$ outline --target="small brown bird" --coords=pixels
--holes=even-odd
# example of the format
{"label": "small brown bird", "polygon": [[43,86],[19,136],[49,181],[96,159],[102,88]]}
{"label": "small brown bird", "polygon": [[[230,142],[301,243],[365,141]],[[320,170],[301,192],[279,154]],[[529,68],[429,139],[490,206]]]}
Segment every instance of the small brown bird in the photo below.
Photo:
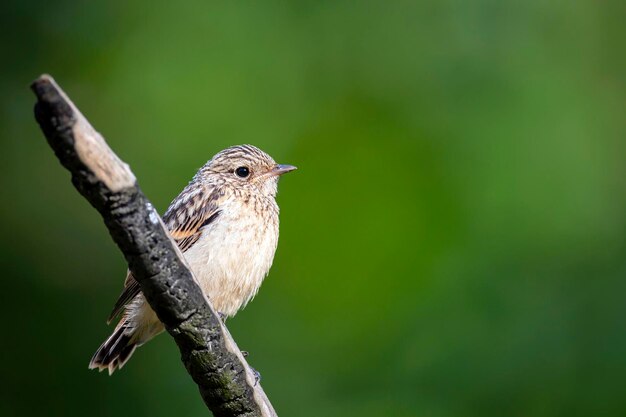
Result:
{"label": "small brown bird", "polygon": [[[228,148],[218,153],[199,170],[192,180],[181,193],[170,205],[162,219],[181,250],[200,285],[216,310],[224,317],[233,316],[255,296],[273,261],[279,234],[279,209],[275,200],[279,177],[283,174],[295,170],[294,166],[277,164],[268,154],[251,145],[242,145]],[[109,375],[127,362],[137,347],[145,343],[163,331],[164,327],[141,293],[138,283],[129,272],[122,292],[109,317],[109,323],[122,312],[122,317],[111,336],[97,350],[89,365],[90,369],[108,370]]]}

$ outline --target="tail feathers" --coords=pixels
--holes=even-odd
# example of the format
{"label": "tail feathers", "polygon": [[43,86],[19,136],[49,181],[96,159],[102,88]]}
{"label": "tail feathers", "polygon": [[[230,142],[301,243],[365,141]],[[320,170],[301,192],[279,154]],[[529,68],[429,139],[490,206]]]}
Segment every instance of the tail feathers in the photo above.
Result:
{"label": "tail feathers", "polygon": [[132,355],[138,345],[132,341],[131,335],[126,333],[129,329],[125,326],[121,324],[113,333],[100,347],[95,353],[92,358],[89,365],[89,369],[98,369],[101,371],[108,369],[109,376],[117,369],[121,369]]}

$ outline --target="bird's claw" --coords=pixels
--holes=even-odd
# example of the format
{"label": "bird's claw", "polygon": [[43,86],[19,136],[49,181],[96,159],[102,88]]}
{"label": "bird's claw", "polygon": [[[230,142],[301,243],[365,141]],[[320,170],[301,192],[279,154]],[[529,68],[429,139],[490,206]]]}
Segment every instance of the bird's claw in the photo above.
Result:
{"label": "bird's claw", "polygon": [[222,312],[218,312],[218,315],[224,325],[226,322],[227,316],[223,313]]}

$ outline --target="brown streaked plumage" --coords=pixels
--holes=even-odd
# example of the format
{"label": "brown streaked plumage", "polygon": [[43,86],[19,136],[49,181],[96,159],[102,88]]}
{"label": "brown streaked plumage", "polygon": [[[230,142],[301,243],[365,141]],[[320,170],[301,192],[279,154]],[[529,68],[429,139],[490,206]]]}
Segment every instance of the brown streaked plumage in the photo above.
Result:
{"label": "brown streaked plumage", "polygon": [[[272,263],[278,240],[278,219],[279,209],[275,200],[279,176],[296,168],[289,165],[279,165],[266,153],[251,145],[242,145],[228,148],[218,153],[199,170],[192,180],[171,204],[163,217],[165,225],[183,253],[203,291],[211,301],[214,308],[226,317],[232,316],[249,302],[257,292]],[[125,364],[136,348],[163,331],[163,326],[142,295],[138,284],[129,271],[124,284],[124,288],[109,317],[108,322],[123,314],[113,333],[95,353],[89,365],[90,369],[108,370],[110,374]]]}

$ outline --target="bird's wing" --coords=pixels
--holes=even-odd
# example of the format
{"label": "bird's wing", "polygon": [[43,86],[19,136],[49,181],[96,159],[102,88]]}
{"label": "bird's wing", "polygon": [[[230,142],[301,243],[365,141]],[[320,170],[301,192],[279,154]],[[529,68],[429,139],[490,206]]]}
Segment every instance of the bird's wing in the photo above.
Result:
{"label": "bird's wing", "polygon": [[130,271],[127,271],[127,274],[123,290],[116,302],[112,311],[109,316],[107,320],[108,325],[117,315],[121,313],[124,308],[140,291],[139,283],[136,281]]}
{"label": "bird's wing", "polygon": [[[218,187],[210,190],[190,184],[172,203],[162,218],[170,234],[177,244],[182,252],[187,251],[200,237],[202,228],[215,220],[220,214],[219,205],[225,195]],[[131,273],[128,271],[123,290],[116,303],[107,321],[109,323],[119,314],[123,311],[124,307],[134,299],[140,293],[140,286]]]}

